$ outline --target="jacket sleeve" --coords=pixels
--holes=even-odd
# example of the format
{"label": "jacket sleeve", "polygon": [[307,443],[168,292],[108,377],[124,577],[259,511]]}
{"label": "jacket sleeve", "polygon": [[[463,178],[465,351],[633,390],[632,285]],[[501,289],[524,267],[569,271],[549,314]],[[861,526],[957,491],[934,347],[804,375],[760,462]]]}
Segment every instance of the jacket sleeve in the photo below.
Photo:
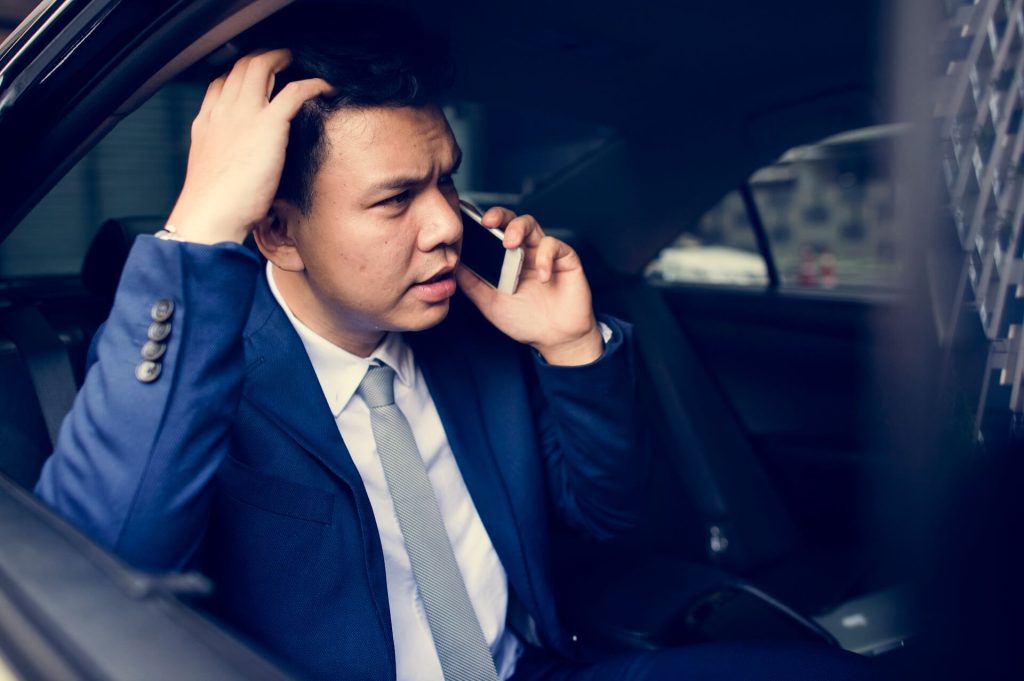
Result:
{"label": "jacket sleeve", "polygon": [[[228,449],[230,430],[241,392],[244,369],[242,332],[248,317],[260,268],[257,257],[242,247],[230,243],[212,246],[166,241],[143,235],[137,239],[127,261],[110,316],[93,344],[86,380],[62,426],[54,453],[45,464],[35,492],[80,529],[130,563],[143,569],[168,570],[185,566],[199,546],[205,530],[211,493],[210,483]],[[154,316],[154,304],[164,300],[173,302],[164,354],[156,361],[160,372],[155,379],[137,371]]]}
{"label": "jacket sleeve", "polygon": [[585,530],[599,539],[607,539],[635,526],[643,512],[643,500],[649,469],[648,449],[640,445],[631,325],[610,317],[600,318],[613,331],[602,356],[591,364],[573,367],[552,366],[534,353],[539,390],[535,418],[539,426],[546,466],[550,497],[561,519],[572,527]]}

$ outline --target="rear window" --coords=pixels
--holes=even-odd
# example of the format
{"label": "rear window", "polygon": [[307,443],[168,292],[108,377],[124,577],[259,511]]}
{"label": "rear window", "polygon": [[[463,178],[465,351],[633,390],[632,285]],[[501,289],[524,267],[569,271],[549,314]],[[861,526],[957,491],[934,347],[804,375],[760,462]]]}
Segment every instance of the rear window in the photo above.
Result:
{"label": "rear window", "polygon": [[[897,284],[900,271],[893,212],[894,185],[887,164],[893,140],[906,129],[901,125],[889,125],[856,130],[790,149],[774,163],[754,172],[747,181],[753,205],[748,206],[738,189],[727,194],[694,224],[684,228],[678,238],[647,267],[647,277],[665,283],[693,283],[766,287],[769,283],[767,256],[774,261],[781,288],[832,290],[853,293],[892,289]],[[759,246],[753,220],[761,221],[768,246],[766,254]]]}

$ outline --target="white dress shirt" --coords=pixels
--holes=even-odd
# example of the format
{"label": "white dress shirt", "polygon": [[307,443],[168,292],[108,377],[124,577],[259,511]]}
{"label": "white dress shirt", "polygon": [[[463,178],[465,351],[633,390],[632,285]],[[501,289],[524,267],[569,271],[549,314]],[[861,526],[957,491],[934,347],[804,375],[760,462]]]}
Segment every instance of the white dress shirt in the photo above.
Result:
{"label": "white dress shirt", "polygon": [[394,400],[408,420],[439,504],[441,515],[472,604],[492,654],[500,680],[510,678],[523,648],[516,636],[505,626],[508,597],[507,577],[458,468],[437,410],[410,348],[397,333],[388,333],[369,358],[361,358],[346,351],[313,332],[294,316],[274,283],[272,263],[267,263],[267,277],[272,292],[296,330],[306,350],[344,442],[359,473],[371,503],[384,554],[387,589],[395,646],[397,677],[400,681],[443,680],[441,668],[378,454],[371,427],[369,409],[356,391],[370,364],[378,359],[396,370]]}

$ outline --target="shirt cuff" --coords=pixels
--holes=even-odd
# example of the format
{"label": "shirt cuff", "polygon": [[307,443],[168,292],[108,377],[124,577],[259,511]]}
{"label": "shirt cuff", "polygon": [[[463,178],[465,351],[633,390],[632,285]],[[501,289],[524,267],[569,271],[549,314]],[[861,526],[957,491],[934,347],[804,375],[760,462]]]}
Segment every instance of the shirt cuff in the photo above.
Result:
{"label": "shirt cuff", "polygon": [[[614,337],[614,330],[608,325],[605,322],[598,320],[599,328],[604,346],[602,357],[608,345]],[[534,349],[533,348],[532,353],[537,361],[542,365],[548,365],[548,363],[539,352]]]}

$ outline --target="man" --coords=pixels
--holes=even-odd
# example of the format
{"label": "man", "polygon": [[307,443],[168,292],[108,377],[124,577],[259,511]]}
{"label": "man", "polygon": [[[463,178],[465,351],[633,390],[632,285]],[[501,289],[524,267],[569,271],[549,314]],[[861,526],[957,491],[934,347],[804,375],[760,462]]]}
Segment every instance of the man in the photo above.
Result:
{"label": "man", "polygon": [[[36,489],[44,499],[130,563],[149,569],[201,568],[217,583],[212,610],[307,678],[427,679],[568,678],[672,677],[687,672],[738,670],[731,650],[701,649],[613,659],[582,667],[573,637],[558,624],[548,575],[546,537],[550,516],[603,538],[633,524],[647,466],[636,440],[628,324],[595,316],[580,260],[569,246],[546,235],[535,220],[497,207],[486,212],[484,224],[504,229],[506,247],[526,249],[523,278],[515,295],[499,294],[458,264],[461,229],[453,178],[462,155],[435,97],[444,77],[432,45],[400,15],[351,9],[268,21],[287,47],[246,56],[211,84],[194,124],[186,181],[163,234],[139,238],[127,263],[112,314],[95,342],[87,380]],[[265,268],[241,244],[251,232],[267,262]],[[778,651],[759,651],[758,665],[782,664]],[[807,654],[822,670],[834,668],[829,655]],[[456,288],[473,304],[455,302]]]}

